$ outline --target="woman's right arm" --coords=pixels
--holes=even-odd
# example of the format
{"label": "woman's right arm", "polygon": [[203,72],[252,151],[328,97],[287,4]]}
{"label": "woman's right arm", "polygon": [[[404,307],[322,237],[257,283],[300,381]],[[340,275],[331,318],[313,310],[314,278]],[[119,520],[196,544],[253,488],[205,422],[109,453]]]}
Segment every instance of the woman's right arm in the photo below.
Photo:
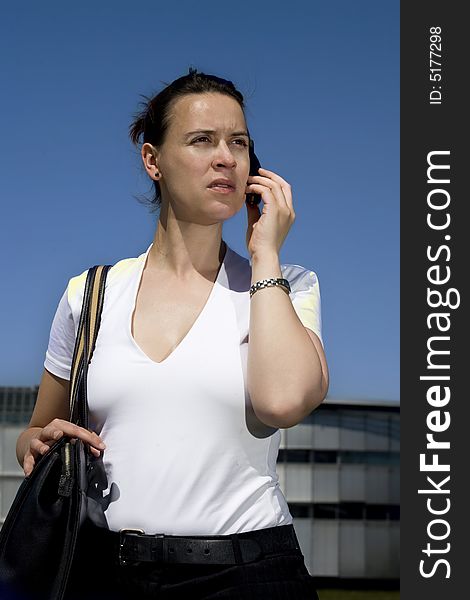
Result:
{"label": "woman's right arm", "polygon": [[54,443],[63,435],[81,439],[89,444],[92,452],[97,457],[105,446],[100,446],[103,442],[97,434],[72,423],[69,420],[69,381],[59,377],[44,369],[39,388],[36,402],[33,413],[28,426],[17,439],[16,450],[17,459],[27,477],[34,468],[38,456],[45,454]]}

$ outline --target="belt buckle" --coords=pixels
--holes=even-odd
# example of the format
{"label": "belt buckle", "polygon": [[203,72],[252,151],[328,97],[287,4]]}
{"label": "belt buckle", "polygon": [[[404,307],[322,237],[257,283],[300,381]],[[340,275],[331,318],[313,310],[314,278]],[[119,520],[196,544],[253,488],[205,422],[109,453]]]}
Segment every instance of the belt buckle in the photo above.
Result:
{"label": "belt buckle", "polygon": [[119,548],[118,557],[120,566],[124,566],[128,564],[126,560],[122,556],[122,550],[124,546],[124,535],[127,533],[133,533],[139,535],[144,535],[145,533],[144,529],[132,528],[123,528],[119,530]]}

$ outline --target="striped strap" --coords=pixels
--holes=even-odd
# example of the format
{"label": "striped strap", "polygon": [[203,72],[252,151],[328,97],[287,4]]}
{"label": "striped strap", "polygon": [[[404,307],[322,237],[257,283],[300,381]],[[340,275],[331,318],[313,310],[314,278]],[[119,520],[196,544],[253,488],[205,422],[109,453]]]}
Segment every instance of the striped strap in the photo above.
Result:
{"label": "striped strap", "polygon": [[98,333],[104,300],[105,285],[107,274],[112,265],[96,265],[88,270],[80,318],[72,361],[69,398],[70,416],[70,421],[87,426],[88,407],[86,405],[86,382],[87,368],[92,356]]}

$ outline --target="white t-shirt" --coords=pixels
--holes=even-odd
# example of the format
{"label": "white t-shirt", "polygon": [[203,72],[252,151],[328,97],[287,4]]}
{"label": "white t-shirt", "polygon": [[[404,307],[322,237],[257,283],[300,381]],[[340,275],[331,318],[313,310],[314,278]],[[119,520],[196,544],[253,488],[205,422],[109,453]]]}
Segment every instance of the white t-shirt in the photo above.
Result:
{"label": "white t-shirt", "polygon": [[[89,425],[106,443],[103,459],[109,485],[104,494],[109,505],[105,513],[110,529],[141,528],[147,533],[162,533],[174,535],[222,535],[293,523],[286,500],[279,486],[276,464],[281,435],[279,430],[262,424],[254,414],[247,388],[247,359],[250,307],[251,262],[227,246],[226,254],[207,302],[189,332],[169,356],[159,363],[150,359],[136,343],[131,333],[131,318],[150,246],[139,257],[120,260],[108,272],[100,329],[88,374]],[[69,380],[75,337],[78,327],[87,270],[70,280],[58,306],[52,325],[44,366],[53,374]],[[282,274],[291,284],[290,297],[299,319],[321,338],[320,296],[318,280],[314,272],[297,265],[281,265]]]}

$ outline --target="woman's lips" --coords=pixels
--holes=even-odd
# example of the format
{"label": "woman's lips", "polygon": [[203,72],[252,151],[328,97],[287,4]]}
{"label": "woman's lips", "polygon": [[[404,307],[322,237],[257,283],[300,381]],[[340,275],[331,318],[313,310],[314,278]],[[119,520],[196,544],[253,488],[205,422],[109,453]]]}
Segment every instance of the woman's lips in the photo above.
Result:
{"label": "woman's lips", "polygon": [[232,187],[222,186],[215,185],[208,188],[219,193],[226,194],[232,193],[236,190]]}

